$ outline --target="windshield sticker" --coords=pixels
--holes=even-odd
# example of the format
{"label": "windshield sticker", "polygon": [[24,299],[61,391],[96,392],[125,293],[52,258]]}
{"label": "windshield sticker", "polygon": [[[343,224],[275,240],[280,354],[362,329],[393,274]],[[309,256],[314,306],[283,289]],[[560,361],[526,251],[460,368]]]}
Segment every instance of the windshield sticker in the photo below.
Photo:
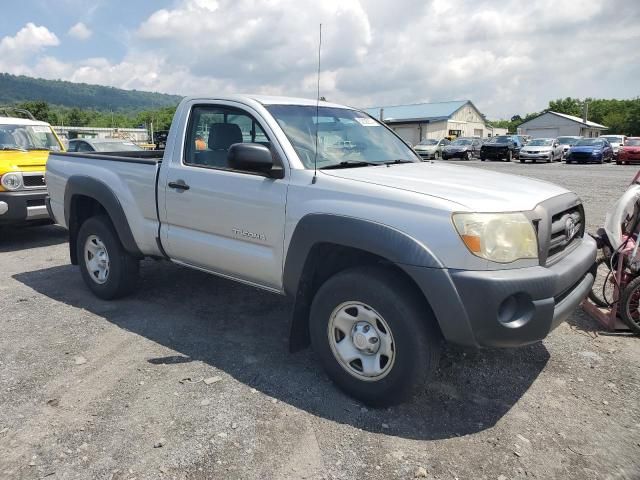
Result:
{"label": "windshield sticker", "polygon": [[360,125],[365,126],[378,126],[378,124],[374,119],[367,117],[358,117],[354,118]]}
{"label": "windshield sticker", "polygon": [[33,132],[36,133],[49,133],[50,131],[50,130],[48,126],[40,126],[36,125],[31,127]]}

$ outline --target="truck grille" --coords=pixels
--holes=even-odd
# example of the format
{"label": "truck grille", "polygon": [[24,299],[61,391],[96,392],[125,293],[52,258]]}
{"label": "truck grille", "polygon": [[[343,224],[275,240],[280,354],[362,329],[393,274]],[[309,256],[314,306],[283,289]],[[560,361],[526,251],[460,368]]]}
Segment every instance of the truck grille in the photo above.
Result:
{"label": "truck grille", "polygon": [[27,173],[23,175],[23,182],[25,188],[42,188],[46,186],[44,175],[40,173],[36,174],[31,174]]}
{"label": "truck grille", "polygon": [[570,251],[582,241],[585,233],[585,218],[583,205],[575,194],[567,193],[542,202],[533,210],[529,216],[537,232],[539,251],[539,262],[541,266],[549,266],[560,260]]}
{"label": "truck grille", "polygon": [[582,206],[580,205],[556,214],[552,216],[552,220],[547,259],[547,263],[553,263],[556,258],[572,244],[582,238],[584,231],[584,219],[582,211]]}

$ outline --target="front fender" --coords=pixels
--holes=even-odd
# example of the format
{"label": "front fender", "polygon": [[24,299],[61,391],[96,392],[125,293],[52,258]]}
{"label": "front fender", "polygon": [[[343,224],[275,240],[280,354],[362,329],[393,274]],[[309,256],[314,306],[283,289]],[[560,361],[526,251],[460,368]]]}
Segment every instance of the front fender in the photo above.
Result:
{"label": "front fender", "polygon": [[357,249],[380,257],[402,269],[413,278],[413,272],[408,267],[420,267],[442,271],[443,265],[429,248],[407,234],[386,225],[353,217],[328,214],[309,214],[299,221],[290,240],[283,273],[283,287],[286,294],[294,300],[294,304],[290,329],[290,347],[292,351],[298,350],[308,344],[308,318],[313,294],[312,275],[316,267],[315,263],[323,259],[313,259],[312,251],[315,246],[322,244],[329,244]]}

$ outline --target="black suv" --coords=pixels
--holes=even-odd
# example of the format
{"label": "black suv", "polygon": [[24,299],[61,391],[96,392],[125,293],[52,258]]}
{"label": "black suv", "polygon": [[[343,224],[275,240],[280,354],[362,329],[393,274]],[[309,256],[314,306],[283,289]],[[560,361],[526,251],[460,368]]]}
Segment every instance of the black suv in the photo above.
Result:
{"label": "black suv", "polygon": [[480,158],[482,161],[489,160],[501,160],[510,161],[519,158],[519,155],[522,144],[517,136],[494,136],[487,142],[483,144],[480,150]]}

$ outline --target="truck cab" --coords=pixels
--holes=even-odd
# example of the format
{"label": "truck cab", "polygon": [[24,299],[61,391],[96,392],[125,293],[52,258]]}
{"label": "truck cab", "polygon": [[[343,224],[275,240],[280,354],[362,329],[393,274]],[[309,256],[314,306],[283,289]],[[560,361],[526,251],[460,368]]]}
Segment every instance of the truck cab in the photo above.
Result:
{"label": "truck cab", "polygon": [[50,151],[64,151],[62,143],[48,123],[36,120],[27,111],[13,110],[18,114],[24,114],[27,118],[0,116],[0,225],[18,224],[49,219],[45,203],[47,192],[45,181],[45,167]]}

